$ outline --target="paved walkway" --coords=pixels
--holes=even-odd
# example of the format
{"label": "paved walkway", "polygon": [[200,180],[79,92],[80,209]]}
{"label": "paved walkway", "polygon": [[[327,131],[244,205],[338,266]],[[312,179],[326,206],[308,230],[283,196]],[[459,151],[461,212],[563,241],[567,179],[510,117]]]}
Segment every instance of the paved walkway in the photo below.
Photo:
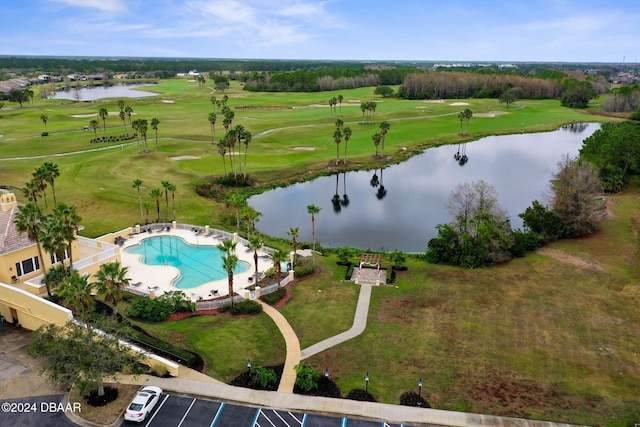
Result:
{"label": "paved walkway", "polygon": [[356,310],[352,327],[346,331],[315,344],[301,351],[300,359],[303,360],[328,349],[334,346],[349,340],[361,334],[366,328],[370,299],[373,286],[364,284],[360,289]]}

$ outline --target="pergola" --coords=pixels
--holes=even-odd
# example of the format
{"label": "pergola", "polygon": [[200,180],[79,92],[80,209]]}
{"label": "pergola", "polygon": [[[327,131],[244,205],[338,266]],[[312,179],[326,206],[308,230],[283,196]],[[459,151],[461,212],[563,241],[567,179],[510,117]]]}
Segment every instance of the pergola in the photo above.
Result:
{"label": "pergola", "polygon": [[377,269],[378,274],[381,267],[382,258],[381,254],[368,253],[364,253],[360,255],[359,268],[363,268],[363,265],[371,266],[375,266]]}

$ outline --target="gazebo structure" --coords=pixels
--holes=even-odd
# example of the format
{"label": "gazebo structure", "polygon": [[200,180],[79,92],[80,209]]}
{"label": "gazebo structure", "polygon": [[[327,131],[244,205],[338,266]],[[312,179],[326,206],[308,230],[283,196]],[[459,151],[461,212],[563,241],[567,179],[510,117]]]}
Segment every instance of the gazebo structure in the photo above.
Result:
{"label": "gazebo structure", "polygon": [[360,255],[359,264],[357,270],[354,270],[352,278],[356,284],[369,284],[378,286],[382,283],[386,283],[386,270],[381,268],[382,258],[382,254],[364,253]]}

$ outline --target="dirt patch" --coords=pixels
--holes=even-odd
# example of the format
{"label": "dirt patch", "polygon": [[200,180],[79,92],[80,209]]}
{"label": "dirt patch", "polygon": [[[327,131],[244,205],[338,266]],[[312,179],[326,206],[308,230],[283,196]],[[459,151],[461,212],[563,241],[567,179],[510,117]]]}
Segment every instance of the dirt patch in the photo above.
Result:
{"label": "dirt patch", "polygon": [[82,419],[101,425],[112,425],[124,411],[137,392],[141,387],[137,385],[119,384],[110,384],[110,386],[118,389],[118,395],[117,399],[110,403],[100,407],[93,407],[86,403],[85,399],[75,390],[72,390],[69,397],[69,402],[82,402],[82,412],[78,414]]}
{"label": "dirt patch", "polygon": [[597,271],[603,270],[600,266],[595,263],[590,262],[579,257],[574,256],[567,253],[561,250],[549,248],[541,248],[536,251],[537,253],[570,265],[582,268]]}
{"label": "dirt patch", "polygon": [[190,156],[187,155],[183,156],[179,156],[169,158],[172,160],[192,160],[199,159],[202,157],[196,156]]}

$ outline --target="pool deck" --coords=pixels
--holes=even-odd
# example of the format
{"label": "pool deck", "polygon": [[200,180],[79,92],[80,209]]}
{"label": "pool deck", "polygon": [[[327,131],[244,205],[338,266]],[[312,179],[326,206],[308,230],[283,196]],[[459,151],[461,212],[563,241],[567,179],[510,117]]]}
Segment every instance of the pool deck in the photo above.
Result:
{"label": "pool deck", "polygon": [[[130,254],[123,250],[128,247],[137,244],[143,239],[155,236],[166,235],[179,237],[191,244],[205,246],[215,246],[221,243],[223,238],[211,235],[197,234],[190,230],[182,229],[163,230],[151,233],[145,232],[133,235],[124,242],[121,253],[122,265],[128,268],[128,276],[131,280],[131,284],[137,284],[136,288],[143,292],[149,293],[153,291],[154,295],[158,296],[171,291],[183,291],[191,300],[209,300],[220,297],[228,296],[228,281],[226,277],[222,280],[212,281],[190,289],[183,289],[177,288],[170,283],[178,277],[179,272],[177,268],[170,266],[158,266],[148,265],[141,262],[139,255]],[[253,279],[255,275],[255,269],[252,251],[248,251],[241,241],[237,241],[236,254],[240,260],[245,261],[251,266],[246,272],[234,274],[233,279],[234,289],[236,293],[242,294],[243,289],[253,284]],[[265,252],[258,250],[258,270],[262,272],[272,267],[272,263]]]}

